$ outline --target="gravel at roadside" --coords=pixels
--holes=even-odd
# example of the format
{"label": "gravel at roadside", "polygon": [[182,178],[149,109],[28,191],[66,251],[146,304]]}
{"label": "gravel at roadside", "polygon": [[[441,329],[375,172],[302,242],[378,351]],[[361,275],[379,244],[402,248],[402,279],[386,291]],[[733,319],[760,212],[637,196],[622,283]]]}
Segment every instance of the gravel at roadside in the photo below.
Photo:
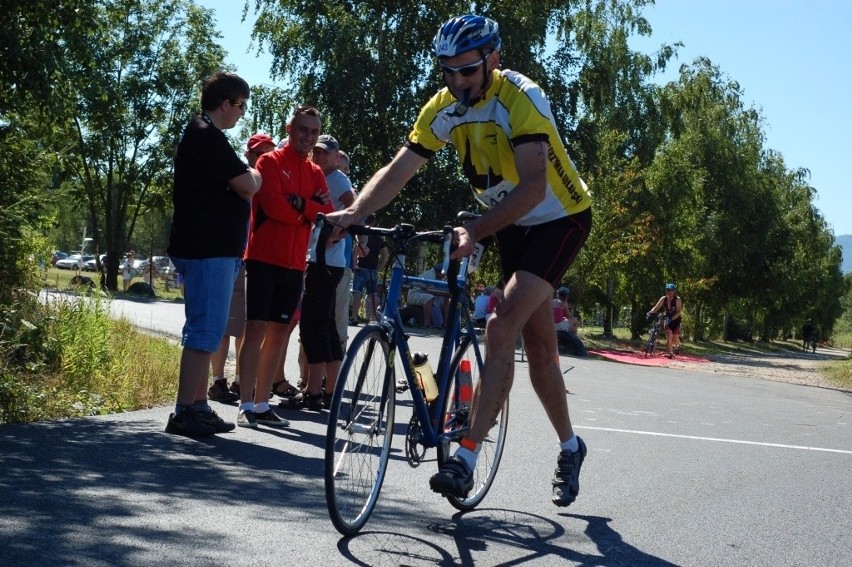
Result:
{"label": "gravel at roadside", "polygon": [[720,354],[709,356],[710,363],[696,363],[673,361],[670,366],[699,371],[751,377],[775,381],[851,391],[847,388],[843,388],[825,378],[820,369],[828,362],[849,358],[849,351],[835,348],[818,348],[816,353],[802,352],[798,353],[794,352],[770,354]]}

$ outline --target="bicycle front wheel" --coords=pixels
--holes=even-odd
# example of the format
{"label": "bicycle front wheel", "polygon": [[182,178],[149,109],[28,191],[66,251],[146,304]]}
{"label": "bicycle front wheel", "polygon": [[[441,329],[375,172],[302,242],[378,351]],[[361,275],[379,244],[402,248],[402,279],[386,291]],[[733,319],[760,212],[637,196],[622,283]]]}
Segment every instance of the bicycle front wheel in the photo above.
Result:
{"label": "bicycle front wheel", "polygon": [[386,332],[377,325],[368,325],[357,334],[348,349],[340,370],[331,403],[325,447],[325,487],[327,504],[331,520],[338,531],[344,535],[354,535],[366,524],[376,504],[383,482],[390,452],[393,432],[395,402],[394,373],[393,367],[388,365],[390,346]]}
{"label": "bicycle front wheel", "polygon": [[652,355],[655,349],[657,340],[658,332],[655,326],[650,330],[648,341],[645,348],[645,357]]}
{"label": "bicycle front wheel", "polygon": [[[477,398],[483,367],[481,360],[477,359],[471,338],[467,337],[462,340],[453,357],[443,416],[442,432],[445,436],[437,448],[439,468],[454,453],[462,436],[461,432],[466,432],[470,425],[471,396]],[[482,443],[474,474],[474,487],[466,498],[447,496],[448,501],[457,509],[464,511],[473,509],[484,499],[491,487],[499,466],[503,453],[507,430],[509,411],[509,401],[507,397],[491,429]],[[470,383],[460,377],[468,365],[470,369]],[[459,435],[454,435],[455,431],[460,431]]]}

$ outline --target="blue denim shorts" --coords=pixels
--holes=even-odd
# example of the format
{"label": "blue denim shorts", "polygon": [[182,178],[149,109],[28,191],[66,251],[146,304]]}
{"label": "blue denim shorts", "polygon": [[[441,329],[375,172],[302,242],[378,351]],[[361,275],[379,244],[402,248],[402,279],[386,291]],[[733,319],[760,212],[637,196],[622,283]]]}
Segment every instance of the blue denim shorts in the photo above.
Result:
{"label": "blue denim shorts", "polygon": [[365,268],[357,268],[354,272],[352,290],[355,293],[366,293],[371,295],[376,293],[377,285],[378,271]]}
{"label": "blue denim shorts", "polygon": [[227,257],[196,259],[187,259],[170,257],[177,271],[183,276],[185,295],[185,312],[186,320],[182,333],[182,345],[187,348],[211,353],[216,351],[224,335],[228,320],[230,307],[235,281],[241,265],[241,259],[237,257]]}

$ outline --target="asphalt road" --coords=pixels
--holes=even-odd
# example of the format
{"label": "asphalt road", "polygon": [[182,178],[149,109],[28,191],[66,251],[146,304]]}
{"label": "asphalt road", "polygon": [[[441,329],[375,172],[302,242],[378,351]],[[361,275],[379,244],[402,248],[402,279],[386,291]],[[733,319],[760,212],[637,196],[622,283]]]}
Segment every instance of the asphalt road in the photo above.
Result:
{"label": "asphalt road", "polygon": [[[428,477],[436,470],[433,460],[411,469],[400,450],[393,457],[376,511],[362,534],[342,539],[327,519],[322,478],[324,414],[280,410],[292,423],[289,429],[238,430],[199,441],[162,433],[170,407],[59,422],[0,426],[0,565],[377,565],[563,565],[606,566],[668,565],[725,566],[850,565],[852,552],[852,397],[849,393],[753,379],[562,357],[573,421],[590,448],[581,474],[581,495],[572,507],[561,509],[551,505],[549,480],[555,466],[556,440],[529,385],[527,365],[518,359],[506,452],[496,482],[481,508],[462,515],[427,488]],[[180,304],[117,302],[114,307],[139,324],[176,336],[183,321]],[[397,441],[401,441],[410,413],[408,395],[402,395],[397,413]],[[417,347],[437,356],[440,341],[433,337],[412,337]],[[219,414],[234,420],[236,407],[218,405]]]}

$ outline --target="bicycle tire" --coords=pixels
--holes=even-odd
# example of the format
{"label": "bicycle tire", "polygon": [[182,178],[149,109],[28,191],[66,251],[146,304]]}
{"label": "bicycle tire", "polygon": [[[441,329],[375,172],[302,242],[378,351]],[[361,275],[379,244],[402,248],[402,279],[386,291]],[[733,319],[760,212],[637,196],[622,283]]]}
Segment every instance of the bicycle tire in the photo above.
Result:
{"label": "bicycle tire", "polygon": [[649,337],[645,349],[645,357],[652,355],[655,349],[658,335],[658,329],[656,323],[651,329],[649,333]]}
{"label": "bicycle tire", "polygon": [[374,323],[362,328],[352,341],[344,357],[331,402],[326,436],[324,473],[326,500],[330,518],[336,529],[345,536],[354,535],[366,524],[376,504],[384,480],[392,443],[395,408],[394,368],[387,363],[393,356],[387,335],[383,328]]}
{"label": "bicycle tire", "polygon": [[[499,467],[505,444],[509,413],[509,401],[508,397],[496,419],[495,424],[482,444],[474,473],[474,487],[465,499],[450,495],[446,497],[452,506],[459,510],[466,511],[474,509],[484,499],[491,487]],[[469,410],[459,401],[458,374],[461,361],[465,359],[471,361],[472,389],[476,398],[483,368],[482,364],[476,359],[472,339],[466,335],[461,341],[451,360],[451,369],[441,426],[441,431],[446,433],[457,427],[470,425],[465,421],[469,416]],[[439,468],[453,453],[458,444],[458,438],[452,439],[447,438],[437,446]]]}

